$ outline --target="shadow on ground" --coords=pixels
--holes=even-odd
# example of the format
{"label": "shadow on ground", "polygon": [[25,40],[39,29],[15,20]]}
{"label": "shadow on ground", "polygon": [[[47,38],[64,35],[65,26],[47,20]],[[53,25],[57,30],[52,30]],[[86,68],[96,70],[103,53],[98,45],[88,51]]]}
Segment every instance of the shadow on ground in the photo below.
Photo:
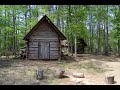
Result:
{"label": "shadow on ground", "polygon": [[0,60],[0,68],[9,67],[10,67],[12,62],[9,60]]}

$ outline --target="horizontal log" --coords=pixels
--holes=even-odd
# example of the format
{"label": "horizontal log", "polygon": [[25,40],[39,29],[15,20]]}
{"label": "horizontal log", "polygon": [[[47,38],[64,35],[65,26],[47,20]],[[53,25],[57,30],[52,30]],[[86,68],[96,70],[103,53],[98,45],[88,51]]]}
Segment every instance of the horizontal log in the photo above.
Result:
{"label": "horizontal log", "polygon": [[38,54],[29,54],[29,57],[27,58],[32,59],[38,59]]}
{"label": "horizontal log", "polygon": [[50,55],[50,59],[57,59],[61,56],[56,55]]}
{"label": "horizontal log", "polygon": [[36,42],[32,41],[34,42],[29,42],[29,47],[38,47],[38,42]]}
{"label": "horizontal log", "polygon": [[56,50],[59,51],[59,48],[57,47],[53,48],[55,47],[51,48],[50,47],[50,51],[54,50],[52,51]]}
{"label": "horizontal log", "polygon": [[29,39],[36,41],[34,40],[37,39],[35,40],[39,39],[48,40],[46,41],[50,40],[48,41],[58,40],[57,36],[56,38],[46,38],[40,37],[42,38],[38,37],[34,37]]}
{"label": "horizontal log", "polygon": [[32,47],[34,48],[29,48],[29,51],[32,50],[38,51],[38,48]]}
{"label": "horizontal log", "polygon": [[29,48],[38,48],[38,46],[34,46],[33,45],[29,46]]}
{"label": "horizontal log", "polygon": [[42,39],[31,39],[28,41],[39,41],[37,42],[46,41],[51,42],[55,41],[55,42],[60,40],[56,39],[47,39],[49,38],[44,39],[40,38]]}
{"label": "horizontal log", "polygon": [[73,76],[77,78],[84,78],[84,76],[85,78],[84,73],[73,73]]}
{"label": "horizontal log", "polygon": [[59,55],[60,52],[56,50],[57,51],[53,50],[55,51],[50,51],[50,55]]}
{"label": "horizontal log", "polygon": [[31,35],[31,38],[35,38],[33,37],[38,38],[38,37],[41,38],[57,38],[58,36],[59,35],[49,34],[39,34],[35,35]]}
{"label": "horizontal log", "polygon": [[59,45],[60,47],[59,42],[50,42],[50,47],[59,47]]}
{"label": "horizontal log", "polygon": [[38,54],[38,50],[29,50],[29,54]]}
{"label": "horizontal log", "polygon": [[49,34],[58,35],[56,32],[48,30],[49,31],[43,30],[45,31],[37,31],[31,35],[42,35]]}

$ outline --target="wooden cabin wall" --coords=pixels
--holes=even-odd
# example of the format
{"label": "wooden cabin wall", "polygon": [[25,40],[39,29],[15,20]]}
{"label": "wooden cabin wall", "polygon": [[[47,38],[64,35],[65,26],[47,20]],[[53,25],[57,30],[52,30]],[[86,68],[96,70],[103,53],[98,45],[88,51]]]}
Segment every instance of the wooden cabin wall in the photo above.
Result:
{"label": "wooden cabin wall", "polygon": [[49,59],[58,59],[60,56],[60,42],[58,36],[58,35],[48,23],[44,22],[42,22],[40,26],[39,25],[38,29],[34,30],[34,31],[31,35],[29,41],[29,59],[41,59],[39,56],[39,43],[45,42],[49,42],[50,54],[49,52],[50,56],[49,54]]}

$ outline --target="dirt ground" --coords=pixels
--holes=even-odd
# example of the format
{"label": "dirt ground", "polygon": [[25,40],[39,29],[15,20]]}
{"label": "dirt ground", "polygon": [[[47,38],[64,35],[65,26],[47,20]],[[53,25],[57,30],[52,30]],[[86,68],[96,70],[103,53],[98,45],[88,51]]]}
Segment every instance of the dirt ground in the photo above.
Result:
{"label": "dirt ground", "polygon": [[[48,61],[44,60],[27,60],[13,59],[9,59],[9,60],[1,58],[0,61],[0,85],[109,85],[105,83],[105,76],[108,75],[114,75],[114,77],[115,83],[111,85],[120,85],[120,57],[117,57],[113,55],[109,56],[98,55],[82,54],[80,56],[79,54],[77,58],[75,61],[74,57],[64,56],[65,57],[61,60],[52,60]],[[65,70],[65,77],[61,79],[55,78],[54,75],[56,69],[58,69],[59,68],[64,68]],[[42,80],[37,80],[36,77],[36,69],[39,69],[37,68],[44,70],[44,79]],[[77,73],[84,73],[85,77],[86,78],[76,78],[71,75],[76,72]]]}

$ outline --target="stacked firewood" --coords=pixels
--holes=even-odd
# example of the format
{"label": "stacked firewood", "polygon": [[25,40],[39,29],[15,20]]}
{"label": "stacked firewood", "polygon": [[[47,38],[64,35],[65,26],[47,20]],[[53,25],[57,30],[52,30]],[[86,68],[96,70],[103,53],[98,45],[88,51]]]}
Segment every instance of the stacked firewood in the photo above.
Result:
{"label": "stacked firewood", "polygon": [[20,57],[21,59],[25,59],[27,55],[26,50],[27,49],[22,48],[24,49],[20,49],[20,53],[19,51]]}

